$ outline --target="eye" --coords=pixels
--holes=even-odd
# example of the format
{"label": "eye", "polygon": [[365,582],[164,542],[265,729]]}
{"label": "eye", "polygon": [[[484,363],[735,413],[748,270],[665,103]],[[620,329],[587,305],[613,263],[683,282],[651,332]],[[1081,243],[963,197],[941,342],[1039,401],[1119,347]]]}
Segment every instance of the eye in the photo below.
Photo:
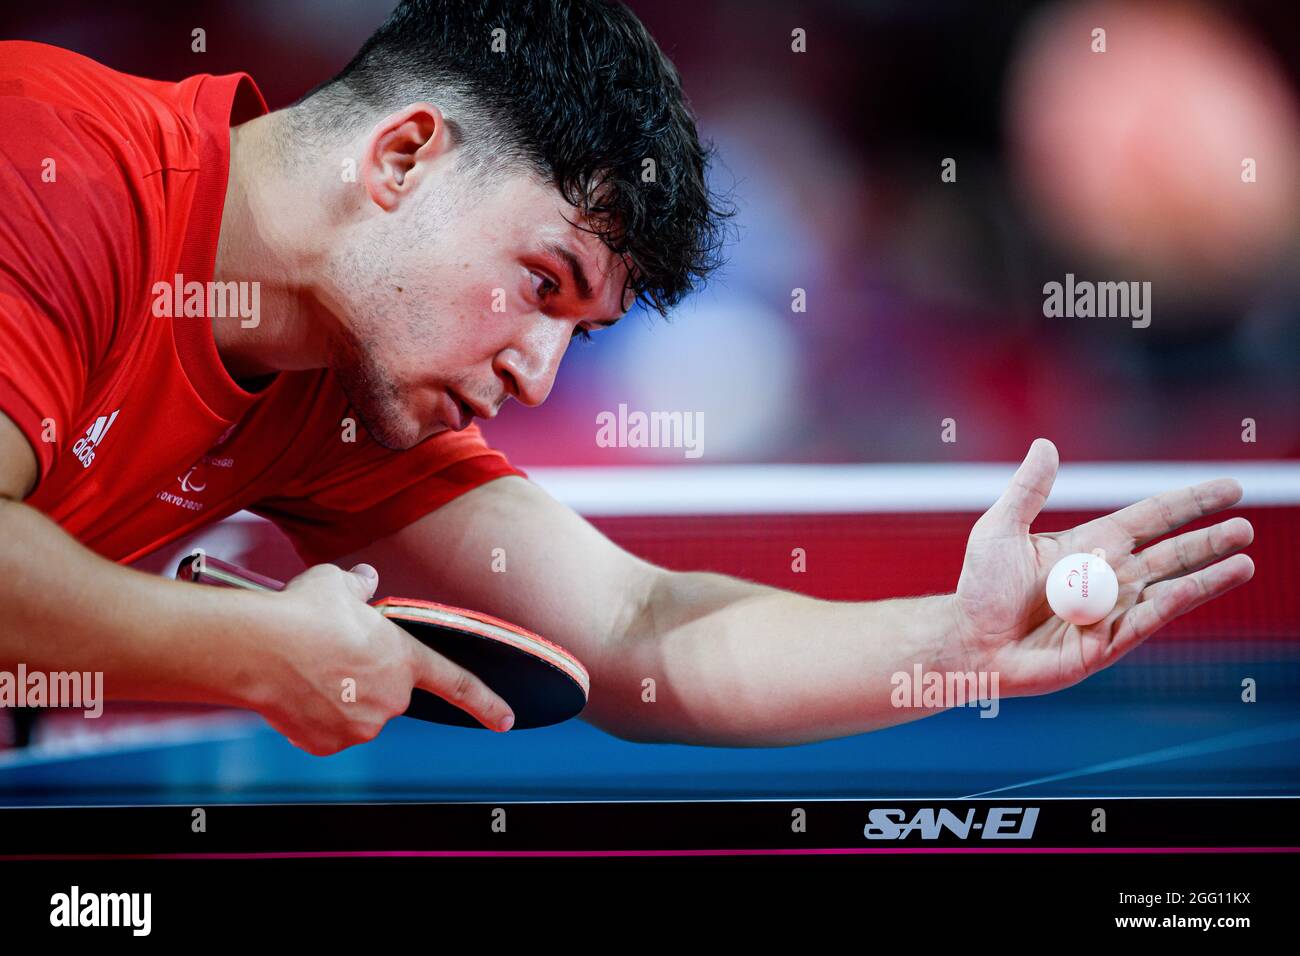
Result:
{"label": "eye", "polygon": [[592,341],[592,334],[586,329],[580,326],[574,328],[571,338],[577,340],[584,342],[588,342]]}
{"label": "eye", "polygon": [[558,284],[548,276],[535,272],[530,272],[533,291],[540,299],[555,294],[559,288]]}

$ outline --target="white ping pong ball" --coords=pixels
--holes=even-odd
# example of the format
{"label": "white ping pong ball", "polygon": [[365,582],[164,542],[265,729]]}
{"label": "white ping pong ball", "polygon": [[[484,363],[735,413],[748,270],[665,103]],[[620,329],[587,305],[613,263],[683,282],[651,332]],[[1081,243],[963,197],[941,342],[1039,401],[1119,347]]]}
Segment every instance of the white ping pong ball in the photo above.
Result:
{"label": "white ping pong ball", "polygon": [[1080,626],[1093,624],[1103,619],[1116,605],[1118,594],[1118,582],[1114,571],[1103,558],[1091,553],[1074,553],[1058,561],[1048,574],[1046,590],[1049,605],[1057,616],[1069,623]]}

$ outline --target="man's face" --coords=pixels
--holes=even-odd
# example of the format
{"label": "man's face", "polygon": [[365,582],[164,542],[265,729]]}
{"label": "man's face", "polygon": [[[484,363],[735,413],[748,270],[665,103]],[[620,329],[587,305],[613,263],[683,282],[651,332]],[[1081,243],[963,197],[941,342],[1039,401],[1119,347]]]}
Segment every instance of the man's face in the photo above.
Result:
{"label": "man's face", "polygon": [[539,405],[549,393],[570,340],[613,323],[631,305],[623,300],[627,268],[598,238],[567,222],[577,214],[554,188],[521,171],[466,177],[445,161],[423,171],[421,180],[398,205],[383,211],[367,209],[343,229],[327,264],[323,305],[336,316],[338,332],[331,363],[359,419],[373,439],[387,448],[404,449],[441,430],[466,428],[474,417],[492,418],[511,396],[530,406]]}

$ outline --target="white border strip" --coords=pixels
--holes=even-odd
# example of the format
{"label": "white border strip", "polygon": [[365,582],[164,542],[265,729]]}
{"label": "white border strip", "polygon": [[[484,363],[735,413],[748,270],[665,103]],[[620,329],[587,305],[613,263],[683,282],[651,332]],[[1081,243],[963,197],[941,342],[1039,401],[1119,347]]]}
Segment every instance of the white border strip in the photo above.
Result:
{"label": "white border strip", "polygon": [[[1019,463],[955,463],[945,464],[766,465],[630,467],[526,468],[531,479],[553,496],[586,516],[633,516],[936,512],[941,511],[984,512],[1002,492]],[[1063,464],[1045,511],[1117,508],[1157,493],[1215,478],[1233,477],[1243,484],[1245,507],[1300,505],[1300,461],[1245,461]],[[261,519],[243,511],[229,519],[237,523],[261,523]]]}
{"label": "white border strip", "polygon": [[[783,514],[958,511],[983,512],[1000,496],[1019,463],[956,463],[946,464],[784,465],[695,466],[604,468],[529,468],[529,477],[555,497],[586,516]],[[1244,506],[1274,506],[1300,503],[1300,461],[1249,462],[1084,463],[1062,466],[1046,510],[1080,510],[1120,507],[1156,493],[1219,477],[1235,477],[1245,488]]]}

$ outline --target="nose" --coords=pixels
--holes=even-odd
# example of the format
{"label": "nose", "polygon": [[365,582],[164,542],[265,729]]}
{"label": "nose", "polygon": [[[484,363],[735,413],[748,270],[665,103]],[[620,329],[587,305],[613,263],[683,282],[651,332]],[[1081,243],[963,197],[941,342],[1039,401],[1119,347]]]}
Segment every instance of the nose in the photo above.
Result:
{"label": "nose", "polygon": [[504,378],[512,395],[523,404],[534,408],[545,401],[553,387],[561,361],[567,349],[572,333],[571,323],[562,320],[545,318],[541,323],[534,324],[517,344],[503,350],[497,355],[497,374]]}

